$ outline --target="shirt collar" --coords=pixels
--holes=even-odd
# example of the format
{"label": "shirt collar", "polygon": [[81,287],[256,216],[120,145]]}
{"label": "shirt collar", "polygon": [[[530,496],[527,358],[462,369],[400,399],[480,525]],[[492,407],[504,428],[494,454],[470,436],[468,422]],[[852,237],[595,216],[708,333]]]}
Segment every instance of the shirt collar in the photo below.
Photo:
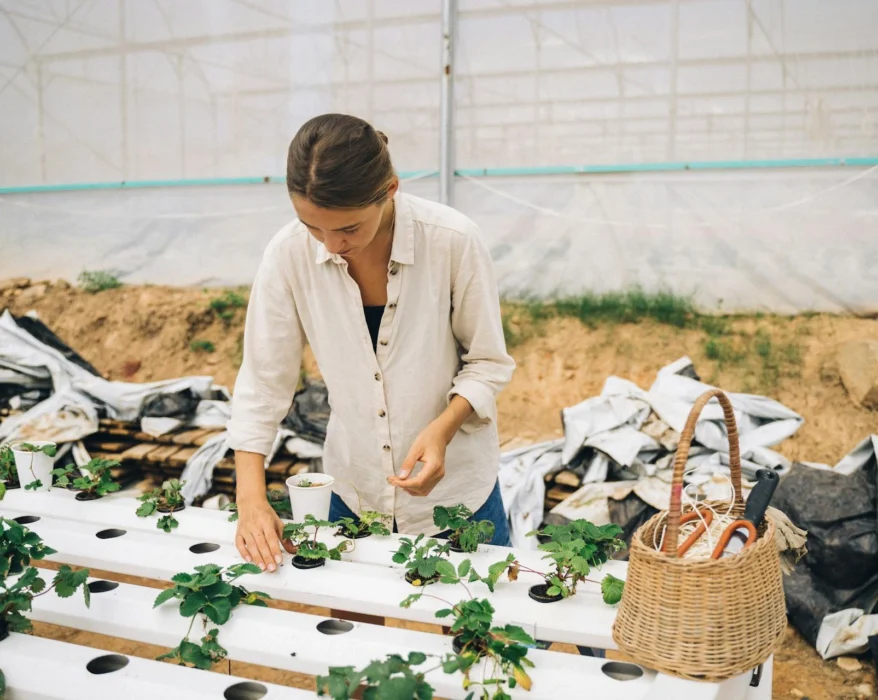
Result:
{"label": "shirt collar", "polygon": [[[403,264],[414,264],[414,238],[413,223],[409,205],[402,193],[398,191],[394,197],[395,213],[394,235],[392,243],[391,256],[391,262]],[[331,254],[322,243],[317,242],[315,262],[319,265],[331,260],[338,265],[344,262],[342,256]]]}

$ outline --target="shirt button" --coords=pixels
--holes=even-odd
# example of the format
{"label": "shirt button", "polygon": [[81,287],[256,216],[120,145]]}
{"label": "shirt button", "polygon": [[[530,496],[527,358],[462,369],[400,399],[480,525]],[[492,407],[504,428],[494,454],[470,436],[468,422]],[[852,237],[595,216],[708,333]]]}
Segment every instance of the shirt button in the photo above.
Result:
{"label": "shirt button", "polygon": [[390,270],[390,275],[395,275],[397,274],[397,270],[394,268]]}
{"label": "shirt button", "polygon": [[386,340],[381,340],[379,345],[386,346],[388,345],[388,341]]}
{"label": "shirt button", "polygon": [[383,446],[383,450],[386,452],[388,452],[391,450],[391,446],[388,444],[384,444]]}
{"label": "shirt button", "polygon": [[380,381],[381,377],[380,373],[375,373],[374,378],[376,381]]}
{"label": "shirt button", "polygon": [[389,309],[395,309],[397,305],[396,302],[391,302],[388,306]]}
{"label": "shirt button", "polygon": [[378,417],[384,418],[386,415],[386,411],[384,410],[380,410],[378,414],[380,416]]}

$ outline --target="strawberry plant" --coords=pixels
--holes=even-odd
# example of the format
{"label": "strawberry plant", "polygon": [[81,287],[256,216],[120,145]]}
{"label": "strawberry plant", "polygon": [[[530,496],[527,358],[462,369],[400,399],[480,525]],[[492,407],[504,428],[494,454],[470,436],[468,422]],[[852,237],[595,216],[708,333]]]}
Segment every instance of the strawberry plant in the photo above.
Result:
{"label": "strawberry plant", "polygon": [[[309,514],[302,523],[286,523],[282,535],[282,539],[290,541],[295,551],[292,562],[295,567],[305,569],[318,567],[324,565],[327,559],[340,561],[342,553],[353,550],[353,544],[351,540],[344,540],[337,546],[330,548],[323,542],[317,540],[318,531],[322,527],[334,527],[338,523],[322,520],[318,520]],[[308,532],[308,528],[313,528],[313,534]]]}
{"label": "strawberry plant", "polygon": [[182,509],[186,506],[181,491],[185,483],[173,478],[163,482],[160,488],[154,489],[142,495],[137,499],[143,503],[135,512],[140,517],[148,517],[157,511],[166,514],[158,519],[157,528],[169,533],[180,524],[171,514]]}
{"label": "strawberry plant", "polygon": [[472,521],[473,514],[471,510],[463,504],[451,507],[439,506],[434,507],[433,514],[434,524],[442,531],[450,531],[449,538],[452,545],[451,550],[471,553],[477,551],[478,545],[489,541],[493,538],[495,527],[491,520]]}
{"label": "strawberry plant", "polygon": [[438,564],[446,560],[450,547],[449,541],[442,544],[434,538],[426,539],[423,533],[413,540],[407,537],[401,537],[399,549],[393,554],[392,560],[398,564],[404,564],[407,571],[405,575],[406,580],[413,585],[420,586],[435,582],[440,576],[438,569]]}
{"label": "strawberry plant", "polygon": [[[593,567],[598,569],[615,552],[625,547],[624,542],[617,537],[623,532],[619,525],[611,524],[597,526],[587,520],[579,519],[564,525],[549,525],[543,530],[531,532],[528,536],[541,535],[550,538],[545,542],[540,544],[539,549],[548,553],[543,558],[553,561],[553,570],[548,573],[541,573],[515,562],[516,569],[543,576],[545,583],[531,588],[531,595],[545,603],[575,595],[577,585],[580,581],[597,582],[587,577]],[[618,603],[621,598],[624,582],[608,573],[601,583],[603,600],[608,604]]]}
{"label": "strawberry plant", "polygon": [[370,535],[387,536],[391,534],[388,524],[392,519],[392,516],[375,511],[365,511],[360,514],[358,518],[350,518],[344,517],[339,519],[340,528],[337,534],[354,539],[365,537]]}
{"label": "strawberry plant", "polygon": [[48,586],[37,568],[31,566],[31,561],[38,561],[56,552],[43,543],[39,535],[13,520],[0,519],[0,641],[11,632],[25,632],[31,629],[31,623],[24,614],[32,610],[32,600],[53,590],[61,598],[71,597],[77,589],[82,588],[87,607],[90,602],[90,592],[86,584],[89,574],[87,568],[75,572],[67,565],[61,566]]}
{"label": "strawberry plant", "polygon": [[[246,574],[260,574],[260,568],[254,564],[241,563],[224,568],[211,564],[195,567],[195,574],[179,573],[170,579],[175,585],[159,594],[154,603],[154,608],[172,599],[178,599],[180,615],[191,618],[188,631],[179,645],[167,653],[159,656],[157,660],[173,659],[178,665],[186,665],[201,669],[208,669],[215,663],[225,658],[228,652],[218,642],[218,628],[207,630],[208,621],[218,626],[225,624],[230,618],[233,610],[240,604],[245,604],[266,607],[265,599],[270,598],[267,594],[257,591],[252,592],[239,585],[233,585],[236,580]],[[195,621],[201,615],[206,633],[197,644],[189,640]]]}
{"label": "strawberry plant", "polygon": [[[21,487],[13,453],[8,445],[2,445],[0,448],[0,489],[5,493],[5,488],[16,488]],[[0,499],[2,499],[2,493],[0,493]]]}
{"label": "strawberry plant", "polygon": [[[478,697],[482,700],[501,700],[510,698],[504,688],[520,687],[530,690],[531,680],[525,668],[534,666],[526,656],[528,647],[537,644],[523,629],[514,625],[492,626],[494,609],[488,599],[475,599],[466,584],[478,581],[488,583],[493,592],[493,583],[477,574],[468,559],[461,562],[456,569],[450,561],[442,560],[436,566],[442,583],[462,585],[470,599],[454,604],[437,596],[425,593],[412,594],[400,603],[401,607],[408,608],[424,596],[438,600],[449,606],[436,612],[436,618],[454,618],[450,630],[454,636],[453,647],[457,653],[446,658],[442,665],[446,673],[461,672],[464,677],[463,688],[470,691],[466,698]],[[470,672],[479,659],[485,659],[485,672],[478,681],[470,678]],[[498,562],[497,568],[508,566],[509,561]]]}
{"label": "strawberry plant", "polygon": [[51,474],[56,477],[55,484],[63,488],[71,485],[80,492],[76,497],[80,500],[91,500],[105,496],[120,489],[120,485],[112,480],[111,469],[120,465],[119,461],[95,458],[79,468],[74,464],[52,470]]}
{"label": "strawberry plant", "polygon": [[53,443],[40,446],[25,442],[15,445],[15,450],[30,453],[29,470],[33,479],[23,487],[26,490],[32,490],[36,491],[44,486],[42,480],[37,477],[34,471],[34,457],[38,452],[48,457],[54,458],[57,453],[57,446]]}
{"label": "strawberry plant", "polygon": [[431,669],[424,671],[416,671],[413,667],[423,665],[428,657],[423,652],[409,652],[407,659],[394,653],[382,661],[373,661],[359,671],[352,666],[338,667],[329,667],[329,676],[316,676],[317,696],[328,696],[335,700],[349,700],[353,698],[363,698],[367,700],[432,700],[434,690],[425,680],[425,676]]}

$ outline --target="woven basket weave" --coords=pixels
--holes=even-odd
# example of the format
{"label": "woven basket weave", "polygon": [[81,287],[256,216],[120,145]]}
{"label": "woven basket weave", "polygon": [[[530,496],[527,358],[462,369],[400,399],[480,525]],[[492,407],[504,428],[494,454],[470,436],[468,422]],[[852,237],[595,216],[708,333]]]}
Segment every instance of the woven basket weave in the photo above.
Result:
{"label": "woven basket weave", "polygon": [[[696,401],[680,439],[675,461],[663,551],[655,551],[654,542],[660,540],[665,514],[659,513],[637,530],[632,538],[627,579],[612,635],[619,649],[637,663],[661,672],[688,679],[715,682],[725,680],[752,670],[771,656],[787,625],[779,556],[774,541],[774,526],[767,517],[758,530],[759,537],[753,545],[733,556],[715,560],[678,558],[677,552],[684,470],[698,417],[709,400],[716,397],[722,406],[730,444],[730,462],[733,491],[732,515],[740,517],[744,509],[741,487],[741,469],[737,429],[731,404],[725,394],[718,390],[710,390]],[[727,510],[729,502],[711,504]]]}

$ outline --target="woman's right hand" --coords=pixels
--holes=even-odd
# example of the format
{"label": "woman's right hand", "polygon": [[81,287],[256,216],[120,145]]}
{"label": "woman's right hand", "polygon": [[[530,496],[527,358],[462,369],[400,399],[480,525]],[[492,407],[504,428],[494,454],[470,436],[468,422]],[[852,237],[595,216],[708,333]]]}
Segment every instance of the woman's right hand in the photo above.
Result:
{"label": "woman's right hand", "polygon": [[[282,539],[283,523],[269,504],[266,497],[251,501],[238,502],[238,522],[235,542],[239,552],[246,562],[256,563],[263,571],[274,572],[282,562],[282,556],[279,544]],[[292,544],[288,541],[284,541],[283,546],[289,553],[294,554]]]}

